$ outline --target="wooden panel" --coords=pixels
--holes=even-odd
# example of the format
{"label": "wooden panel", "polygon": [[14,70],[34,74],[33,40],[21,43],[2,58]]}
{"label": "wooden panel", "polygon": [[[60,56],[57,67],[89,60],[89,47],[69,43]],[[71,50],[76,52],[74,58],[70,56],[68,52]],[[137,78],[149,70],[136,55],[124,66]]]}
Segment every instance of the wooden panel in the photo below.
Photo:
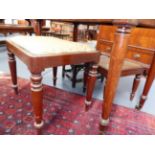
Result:
{"label": "wooden panel", "polygon": [[[139,61],[147,64],[151,64],[155,49],[155,31],[154,29],[138,28],[134,28],[133,30],[132,28],[131,36],[129,41],[128,50],[126,57],[131,59]],[[100,26],[98,37],[97,49],[102,52],[106,52],[110,53],[111,49],[112,49],[116,27],[112,26]]]}

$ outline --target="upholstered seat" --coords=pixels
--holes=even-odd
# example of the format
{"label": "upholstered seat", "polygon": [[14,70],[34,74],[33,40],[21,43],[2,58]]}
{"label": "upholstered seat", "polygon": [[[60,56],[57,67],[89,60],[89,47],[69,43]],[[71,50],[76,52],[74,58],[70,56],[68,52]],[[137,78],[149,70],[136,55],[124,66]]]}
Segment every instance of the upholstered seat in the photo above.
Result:
{"label": "upholstered seat", "polygon": [[27,53],[26,54],[34,56],[46,56],[50,55],[55,56],[71,54],[75,54],[90,53],[96,52],[94,48],[92,48],[89,46],[81,43],[77,43],[70,41],[59,39],[54,37],[40,36],[18,36],[11,38],[6,41],[11,42],[12,42],[21,48],[25,50],[23,51]]}
{"label": "upholstered seat", "polygon": [[[149,67],[148,66],[142,63],[135,61],[127,59],[124,61],[124,63],[122,67],[122,71],[133,69],[145,68]],[[100,57],[100,59],[98,65],[100,67],[106,70],[109,70],[110,56],[106,54],[102,54]]]}
{"label": "upholstered seat", "polygon": [[47,68],[55,67],[73,64],[88,63],[96,63],[98,62],[100,53],[92,48],[86,45],[63,40],[52,37],[40,36],[21,36],[17,37],[14,37],[10,39],[5,43],[7,44],[9,63],[10,71],[12,79],[13,87],[17,95],[18,91],[16,65],[16,59],[15,61],[16,56],[24,63],[25,63],[28,69],[30,70],[31,74],[31,85],[32,104],[34,109],[35,123],[35,127],[39,128],[43,126],[42,114],[43,110],[42,111],[43,106],[42,103],[43,99],[42,72]]}

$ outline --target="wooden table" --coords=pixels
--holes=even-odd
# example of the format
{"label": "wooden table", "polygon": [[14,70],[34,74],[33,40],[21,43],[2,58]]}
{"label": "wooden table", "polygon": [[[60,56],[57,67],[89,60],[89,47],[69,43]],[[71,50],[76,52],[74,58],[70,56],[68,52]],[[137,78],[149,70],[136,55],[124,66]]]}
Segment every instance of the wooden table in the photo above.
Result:
{"label": "wooden table", "polygon": [[[116,25],[117,29],[115,35],[114,44],[111,53],[109,70],[106,83],[105,96],[103,103],[102,114],[101,124],[102,126],[106,126],[109,122],[109,118],[111,110],[113,99],[114,99],[118,83],[121,74],[121,70],[125,56],[127,52],[128,41],[130,36],[131,29],[136,26],[150,28],[155,28],[155,20],[144,20],[128,19],[118,20],[106,19],[108,20],[102,19],[65,19],[67,20],[62,19],[54,20],[54,21],[67,22],[73,23],[74,25],[74,41],[76,41],[77,37],[77,26],[80,24],[93,24],[112,25]],[[150,70],[147,79],[142,97],[140,103],[139,107],[143,107],[141,106],[143,105],[150,88],[155,77],[155,56],[154,56]],[[90,78],[88,79],[88,83],[90,83],[95,86],[95,81],[97,74],[97,66],[98,65],[94,64],[89,74]],[[90,94],[93,92],[89,86],[87,89],[86,99],[86,103],[90,103]],[[41,31],[41,20],[38,20],[38,35]]]}
{"label": "wooden table", "polygon": [[[11,24],[0,24],[0,33],[4,34],[5,35],[8,33],[27,33],[31,35],[34,31],[33,27],[31,26],[26,26]],[[1,40],[0,43],[0,45],[5,45],[5,40]]]}
{"label": "wooden table", "polygon": [[31,26],[24,26],[12,24],[0,24],[0,33],[6,34],[7,33],[33,33],[34,31],[33,27]]}

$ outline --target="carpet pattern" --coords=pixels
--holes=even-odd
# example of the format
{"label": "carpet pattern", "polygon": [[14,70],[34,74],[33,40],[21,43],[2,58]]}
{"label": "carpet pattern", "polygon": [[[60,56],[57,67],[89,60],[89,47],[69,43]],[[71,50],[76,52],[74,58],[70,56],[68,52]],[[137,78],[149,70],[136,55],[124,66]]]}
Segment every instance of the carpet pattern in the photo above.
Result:
{"label": "carpet pattern", "polygon": [[[59,89],[44,85],[43,89],[44,93],[43,105],[44,107],[44,115],[43,115],[45,123],[44,127],[42,130],[42,134],[46,135],[50,134],[59,135],[96,135],[101,133],[99,127],[99,123],[101,114],[102,100],[93,100],[93,104],[91,108],[86,112],[84,103],[85,97],[77,94],[67,92]],[[15,135],[19,134],[22,135],[33,135],[37,134],[37,132],[33,125],[33,111],[31,103],[31,98],[30,94],[29,81],[19,78],[18,77],[19,91],[19,95],[15,95],[11,87],[11,83],[10,76],[4,75],[0,75],[0,135],[4,134]],[[105,128],[104,132],[101,134],[109,135],[142,135],[155,134],[155,116],[142,112],[113,104],[112,113],[111,112],[110,122],[109,126]]]}

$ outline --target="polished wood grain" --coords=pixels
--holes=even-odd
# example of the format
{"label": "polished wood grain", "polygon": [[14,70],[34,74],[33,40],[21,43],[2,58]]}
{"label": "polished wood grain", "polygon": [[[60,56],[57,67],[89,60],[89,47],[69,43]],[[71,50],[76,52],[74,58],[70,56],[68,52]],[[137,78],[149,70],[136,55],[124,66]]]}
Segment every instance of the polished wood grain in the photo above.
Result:
{"label": "polished wood grain", "polygon": [[[128,49],[126,56],[126,58],[132,59],[149,65],[152,63],[152,59],[154,54],[155,42],[155,30],[150,28],[151,29],[145,28],[133,28],[131,32],[131,36],[129,40]],[[116,26],[100,26],[99,31],[97,48],[99,51],[104,52],[110,53],[113,45],[114,39],[114,34],[116,30]]]}
{"label": "polished wood grain", "polygon": [[121,70],[123,63],[123,61],[127,52],[128,44],[131,30],[131,26],[133,26],[137,24],[137,22],[129,21],[124,26],[124,22],[122,26],[122,20],[119,24],[119,20],[117,20],[113,23],[117,25],[118,25],[117,29],[115,33],[114,42],[113,47],[111,52],[110,63],[107,80],[106,83],[105,94],[103,106],[102,111],[102,115],[101,124],[102,126],[106,126],[109,122],[109,118],[111,110],[113,100],[115,96],[116,91],[119,79],[121,75]]}

